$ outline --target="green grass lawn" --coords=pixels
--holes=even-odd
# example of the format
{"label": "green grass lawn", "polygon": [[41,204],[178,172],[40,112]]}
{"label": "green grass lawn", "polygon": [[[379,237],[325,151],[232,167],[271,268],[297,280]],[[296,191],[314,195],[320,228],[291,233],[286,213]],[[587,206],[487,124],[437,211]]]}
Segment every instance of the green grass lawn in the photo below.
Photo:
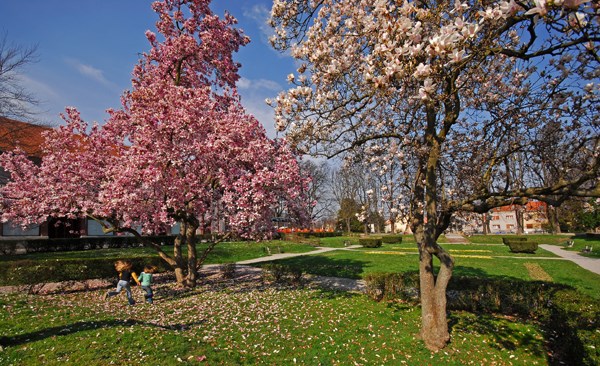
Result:
{"label": "green grass lawn", "polygon": [[[512,278],[524,280],[539,280],[544,278],[536,278],[536,273],[531,273],[528,269],[532,264],[540,266],[551,278],[553,282],[570,285],[595,298],[600,298],[600,276],[584,269],[569,261],[559,259],[551,253],[538,249],[537,254],[510,253],[507,246],[445,244],[445,248],[455,257],[454,276],[470,276]],[[418,271],[418,257],[416,248],[402,245],[385,245],[380,248],[373,249],[363,248],[354,251],[342,250],[315,255],[303,256],[285,259],[276,262],[301,268],[308,273],[316,275],[352,278],[356,279],[363,278],[367,273],[382,272],[399,272]],[[439,263],[434,262],[438,268]]]}
{"label": "green grass lawn", "polygon": [[60,365],[64,364],[89,365],[204,365],[351,365],[355,364],[398,365],[543,365],[547,364],[543,333],[535,325],[519,323],[508,318],[453,312],[450,318],[452,341],[442,352],[430,353],[417,337],[420,321],[419,308],[398,303],[374,302],[362,295],[306,289],[264,287],[259,285],[229,284],[224,286],[204,285],[192,291],[177,290],[166,284],[156,286],[156,304],[127,306],[124,298],[116,297],[107,302],[100,300],[100,290],[61,295],[37,296],[22,294],[0,294],[0,365]]}
{"label": "green grass lawn", "polygon": [[[229,281],[217,283],[203,277],[200,287],[190,291],[174,289],[172,282],[156,285],[156,302],[154,306],[139,303],[130,308],[123,297],[116,297],[107,302],[100,300],[101,290],[58,295],[0,294],[0,365],[71,364],[104,365],[108,364],[135,365],[161,364],[263,365],[288,364],[321,365],[371,364],[384,365],[482,365],[547,365],[544,333],[533,324],[524,323],[508,317],[454,312],[450,314],[451,342],[442,352],[432,353],[425,349],[416,334],[420,325],[420,308],[396,302],[375,302],[360,294],[331,292],[307,288],[281,288],[265,285],[260,282],[246,283]],[[551,281],[570,285],[596,298],[600,298],[600,277],[567,261],[554,259],[553,254],[540,250],[534,255],[510,253],[505,245],[476,244],[442,244],[455,258],[454,275],[508,278],[533,280],[541,274],[549,276]],[[352,278],[361,278],[371,272],[405,272],[418,270],[418,255],[412,236],[404,236],[402,244],[388,244],[376,249],[341,250],[345,242],[358,243],[358,237],[322,238],[319,245],[341,248],[333,252],[296,257],[276,262],[301,267],[305,273]],[[313,250],[311,245],[280,241],[220,243],[205,263],[224,263],[265,256],[270,252],[298,253]],[[41,260],[103,256],[109,258],[153,255],[153,250],[146,248],[78,252],[44,253],[13,257]],[[142,294],[135,292],[139,302]],[[4,256],[0,261],[13,260]]]}

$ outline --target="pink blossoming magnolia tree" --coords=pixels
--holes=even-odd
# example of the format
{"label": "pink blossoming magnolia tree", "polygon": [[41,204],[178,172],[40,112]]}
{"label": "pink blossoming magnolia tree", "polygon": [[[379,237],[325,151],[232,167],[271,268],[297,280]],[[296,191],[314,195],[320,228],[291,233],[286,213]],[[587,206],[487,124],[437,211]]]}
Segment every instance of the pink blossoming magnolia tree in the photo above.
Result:
{"label": "pink blossoming magnolia tree", "polygon": [[[2,188],[4,219],[20,220],[24,224],[44,221],[49,216],[73,218],[87,216],[96,220],[108,231],[134,234],[146,245],[154,247],[162,258],[174,268],[179,284],[195,287],[198,266],[217,243],[232,234],[250,238],[268,237],[272,230],[271,209],[283,200],[295,210],[302,212],[300,192],[305,189],[305,179],[301,177],[295,156],[283,141],[270,141],[256,119],[245,112],[235,91],[239,65],[233,62],[232,53],[249,41],[240,31],[234,29],[235,19],[228,15],[222,21],[209,10],[209,0],[166,0],[152,4],[160,19],[156,25],[162,40],[149,30],[146,34],[152,46],[133,70],[133,88],[122,95],[122,108],[108,111],[110,116],[103,126],[88,126],[74,108],[68,108],[63,118],[67,124],[50,132],[43,147],[45,155],[40,165],[36,166],[21,154],[4,154],[0,159],[2,166],[11,173],[11,182]],[[197,259],[195,235],[198,229],[209,229],[213,222],[225,223],[229,234],[211,242],[201,257]],[[151,242],[141,234],[165,232],[178,223],[181,228],[172,257],[164,252],[157,243]],[[187,262],[182,256],[183,245],[187,245]]]}
{"label": "pink blossoming magnolia tree", "polygon": [[600,130],[599,3],[587,0],[459,1],[323,0],[274,0],[271,21],[276,33],[272,40],[276,48],[289,51],[301,63],[297,73],[287,77],[294,86],[273,101],[280,130],[287,130],[291,142],[305,152],[329,156],[363,154],[375,168],[398,163],[407,178],[403,195],[409,199],[410,226],[417,241],[420,257],[420,288],[422,311],[421,336],[428,348],[439,351],[449,340],[446,312],[446,288],[452,274],[454,263],[453,257],[436,242],[457,212],[483,213],[495,207],[535,199],[558,205],[570,196],[600,196],[598,180]]}

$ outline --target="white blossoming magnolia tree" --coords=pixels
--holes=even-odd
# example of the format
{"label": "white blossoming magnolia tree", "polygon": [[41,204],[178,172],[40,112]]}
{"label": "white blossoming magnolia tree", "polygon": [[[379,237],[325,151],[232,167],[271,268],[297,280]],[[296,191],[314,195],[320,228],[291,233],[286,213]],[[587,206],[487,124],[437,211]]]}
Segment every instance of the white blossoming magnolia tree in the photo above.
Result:
{"label": "white blossoming magnolia tree", "polygon": [[[133,70],[133,88],[122,95],[122,108],[108,111],[110,116],[103,126],[88,126],[74,108],[68,108],[63,118],[66,124],[50,132],[43,147],[44,157],[39,166],[26,159],[23,154],[6,153],[1,156],[0,163],[11,175],[11,182],[1,188],[3,219],[19,220],[24,224],[44,221],[50,216],[71,218],[87,216],[97,220],[108,231],[134,234],[144,243],[155,248],[163,259],[174,268],[179,284],[195,287],[197,267],[220,239],[214,239],[198,261],[195,236],[198,228],[208,229],[213,221],[225,222],[230,233],[248,237],[267,237],[272,230],[271,209],[283,199],[290,205],[300,201],[306,182],[300,175],[295,156],[283,141],[269,140],[257,120],[244,111],[235,92],[239,65],[233,62],[231,54],[249,41],[241,31],[234,29],[235,19],[228,15],[222,21],[209,10],[209,0],[170,0],[153,3],[153,9],[160,15],[157,28],[163,40],[159,42],[156,35],[148,30],[146,34],[152,46]],[[150,242],[142,233],[163,233],[178,222],[181,228],[172,257],[164,252],[159,244]],[[187,261],[182,258],[182,245],[187,245]]]}
{"label": "white blossoming magnolia tree", "polygon": [[600,109],[599,2],[586,0],[468,1],[316,0],[274,0],[271,22],[276,32],[271,42],[277,49],[289,51],[299,62],[298,72],[287,77],[293,86],[273,100],[279,130],[286,130],[291,141],[303,151],[329,156],[376,151],[369,157],[374,165],[397,160],[410,182],[404,195],[410,198],[410,225],[419,247],[422,320],[420,335],[429,349],[440,350],[449,340],[446,306],[446,288],[453,272],[454,259],[436,242],[456,212],[485,212],[494,207],[536,199],[558,205],[569,196],[600,196],[598,183]]}

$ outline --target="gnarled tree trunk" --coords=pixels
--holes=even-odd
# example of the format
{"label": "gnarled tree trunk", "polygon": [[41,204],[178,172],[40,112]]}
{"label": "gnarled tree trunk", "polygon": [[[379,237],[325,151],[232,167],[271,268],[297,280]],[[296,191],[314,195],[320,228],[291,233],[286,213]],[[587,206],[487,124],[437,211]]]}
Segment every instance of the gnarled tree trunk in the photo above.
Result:
{"label": "gnarled tree trunk", "polygon": [[[453,260],[451,256],[435,243],[419,243],[419,255],[420,261],[419,265],[420,275],[420,293],[422,317],[420,336],[428,349],[436,351],[445,347],[450,338],[446,308],[447,299],[446,294],[447,286],[452,275],[453,265]],[[433,260],[434,256],[440,260],[440,269],[436,276]]]}

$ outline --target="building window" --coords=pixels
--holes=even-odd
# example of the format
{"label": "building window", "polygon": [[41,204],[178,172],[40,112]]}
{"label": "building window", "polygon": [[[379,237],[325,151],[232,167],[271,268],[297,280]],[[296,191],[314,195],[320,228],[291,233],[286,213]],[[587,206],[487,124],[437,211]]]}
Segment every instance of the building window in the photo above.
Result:
{"label": "building window", "polygon": [[492,220],[500,220],[500,216],[494,216],[493,215]]}
{"label": "building window", "polygon": [[500,228],[500,225],[492,225],[492,229],[499,230],[500,230],[501,226]]}
{"label": "building window", "polygon": [[506,219],[514,219],[514,215],[506,215]]}

